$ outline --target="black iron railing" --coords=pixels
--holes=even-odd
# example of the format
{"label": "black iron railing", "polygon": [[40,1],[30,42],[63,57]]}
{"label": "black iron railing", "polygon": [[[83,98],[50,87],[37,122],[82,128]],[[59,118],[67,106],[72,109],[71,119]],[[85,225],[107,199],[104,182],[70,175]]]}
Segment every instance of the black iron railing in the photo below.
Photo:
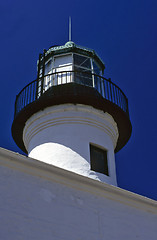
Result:
{"label": "black iron railing", "polygon": [[62,84],[66,84],[72,82],[79,84],[84,85],[95,88],[100,93],[103,98],[115,104],[128,114],[128,102],[127,98],[121,89],[109,79],[107,79],[101,76],[94,74],[90,72],[68,71],[61,71],[63,72],[52,73],[44,76],[44,77],[36,79],[23,88],[17,96],[16,98],[15,107],[15,117],[24,107],[40,98],[47,90],[54,86]]}

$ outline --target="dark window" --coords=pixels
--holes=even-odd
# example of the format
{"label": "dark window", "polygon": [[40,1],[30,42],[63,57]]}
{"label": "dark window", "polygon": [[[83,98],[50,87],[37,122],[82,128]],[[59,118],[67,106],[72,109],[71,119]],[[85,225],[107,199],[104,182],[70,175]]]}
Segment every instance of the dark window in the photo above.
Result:
{"label": "dark window", "polygon": [[91,170],[101,173],[105,174],[109,176],[108,171],[108,166],[107,155],[107,151],[97,147],[90,144],[90,156],[91,166]]}

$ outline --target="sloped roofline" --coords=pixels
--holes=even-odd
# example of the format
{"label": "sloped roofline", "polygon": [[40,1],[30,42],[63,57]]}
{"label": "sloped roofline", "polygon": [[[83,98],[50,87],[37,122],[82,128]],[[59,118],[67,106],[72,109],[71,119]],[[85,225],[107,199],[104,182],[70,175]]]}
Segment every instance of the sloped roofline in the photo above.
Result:
{"label": "sloped roofline", "polygon": [[3,166],[21,172],[45,179],[46,179],[52,182],[56,182],[60,184],[65,185],[65,187],[71,187],[77,189],[81,191],[88,192],[94,195],[109,199],[115,202],[119,202],[126,205],[148,212],[150,212],[153,214],[157,214],[157,201],[151,199],[131,192],[112,185],[95,180],[63,169],[31,158],[25,156],[18,153],[13,152],[3,148],[0,148],[0,166]]}

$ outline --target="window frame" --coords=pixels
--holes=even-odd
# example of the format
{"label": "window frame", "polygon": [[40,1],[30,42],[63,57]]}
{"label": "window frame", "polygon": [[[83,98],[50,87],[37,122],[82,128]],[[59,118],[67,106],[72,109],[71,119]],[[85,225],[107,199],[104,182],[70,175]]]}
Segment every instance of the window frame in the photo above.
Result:
{"label": "window frame", "polygon": [[[90,169],[96,172],[103,174],[107,176],[109,176],[109,167],[108,154],[108,150],[100,146],[93,144],[94,143],[89,143],[90,160]],[[96,154],[94,157],[94,151],[98,152],[100,155],[101,153],[104,159],[104,162],[101,161],[101,163],[100,160],[101,159],[96,160],[95,158],[96,158]],[[100,165],[103,165],[103,168],[100,168]],[[96,165],[96,162],[97,160],[98,162],[97,163]]]}

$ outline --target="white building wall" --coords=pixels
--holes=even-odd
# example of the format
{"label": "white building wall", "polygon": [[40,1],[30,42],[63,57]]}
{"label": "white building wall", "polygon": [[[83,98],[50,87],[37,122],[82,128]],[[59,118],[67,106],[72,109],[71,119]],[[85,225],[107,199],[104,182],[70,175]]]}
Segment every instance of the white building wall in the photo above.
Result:
{"label": "white building wall", "polygon": [[144,240],[157,240],[157,211],[155,211],[155,201],[147,200],[143,197],[140,197],[130,193],[97,181],[86,178],[52,166],[48,169],[49,165],[14,154],[7,153],[9,157],[5,157],[0,154],[0,239],[5,240],[15,239],[18,240],[26,240],[30,239],[37,240],[91,240],[119,240],[124,239],[131,240],[135,239]]}
{"label": "white building wall", "polygon": [[[62,105],[49,107],[33,115],[26,123],[23,134],[23,139],[27,150],[30,157],[34,158],[39,160],[77,173],[85,176],[115,185],[117,185],[115,163],[114,149],[116,145],[118,137],[118,131],[117,126],[111,115],[108,114],[89,106],[78,104],[77,105],[71,104],[66,104]],[[109,176],[104,174],[91,171],[90,160],[90,143],[106,150],[107,150]]]}

